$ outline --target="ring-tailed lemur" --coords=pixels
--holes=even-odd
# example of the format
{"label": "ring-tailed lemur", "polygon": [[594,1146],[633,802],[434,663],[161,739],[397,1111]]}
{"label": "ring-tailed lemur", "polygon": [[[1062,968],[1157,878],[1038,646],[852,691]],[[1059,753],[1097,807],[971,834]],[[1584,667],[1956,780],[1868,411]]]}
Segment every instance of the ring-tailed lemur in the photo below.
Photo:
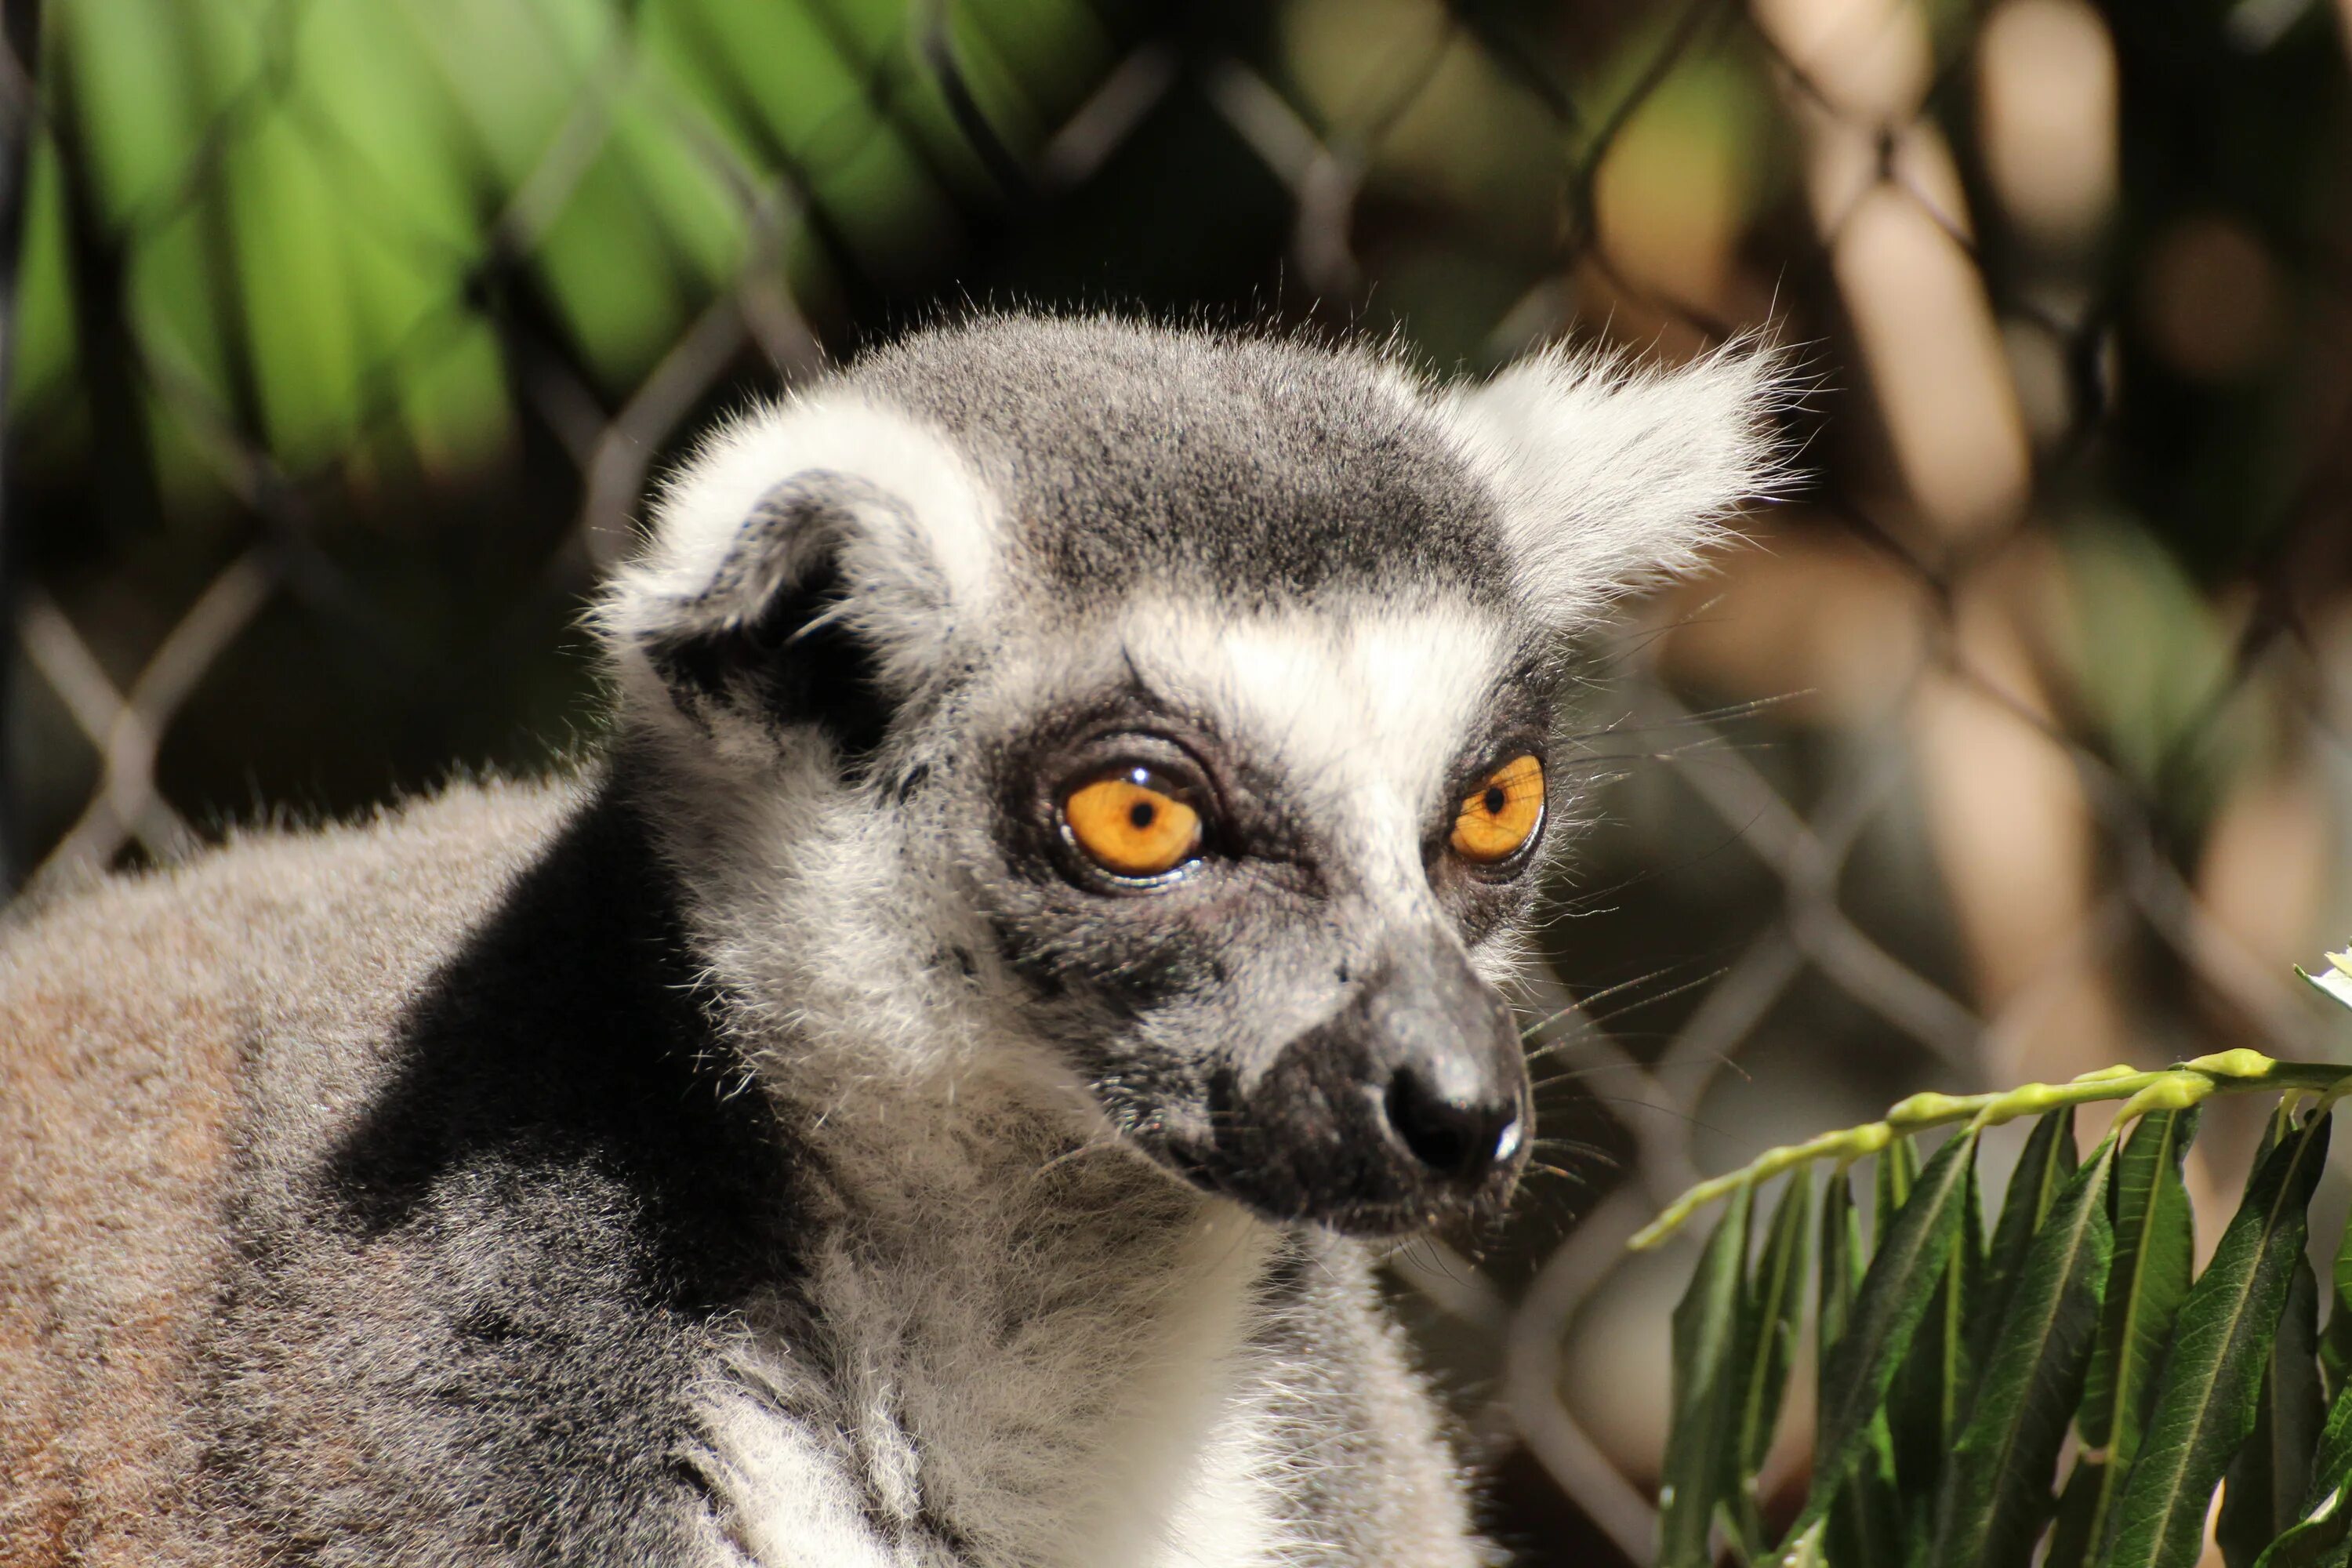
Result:
{"label": "ring-tailed lemur", "polygon": [[1369,353],[1086,320],[986,319],[923,332],[715,436],[667,489],[648,551],[602,603],[618,713],[602,757],[556,783],[463,786],[354,827],[241,837],[224,851],[53,902],[7,932],[0,969],[0,1552],[6,1563],[915,1565],[1463,1565],[1486,1560],[1432,1408],[1376,1302],[1364,1242],[1501,1203],[1528,1158],[1529,1088],[1510,1016],[1494,990],[1566,799],[1546,794],[1561,647],[1627,582],[1688,564],[1712,524],[1769,478],[1769,360],[1734,353],[1658,374],[1544,355],[1470,391],[1433,386]]}

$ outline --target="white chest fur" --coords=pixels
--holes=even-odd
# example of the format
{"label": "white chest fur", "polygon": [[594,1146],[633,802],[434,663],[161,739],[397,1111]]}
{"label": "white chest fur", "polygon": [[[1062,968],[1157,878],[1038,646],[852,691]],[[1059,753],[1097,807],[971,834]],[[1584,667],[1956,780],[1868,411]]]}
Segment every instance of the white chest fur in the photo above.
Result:
{"label": "white chest fur", "polygon": [[912,1568],[953,1563],[1041,1568],[1270,1568],[1286,1558],[1272,1441],[1283,1368],[1250,1334],[1275,1232],[1234,1207],[1087,1162],[1049,1176],[1026,1175],[1028,1201],[1007,1204],[1002,1184],[964,1188],[960,1202],[874,1208],[832,1228],[793,1310],[749,1325],[707,1398],[706,1423],[737,1560],[802,1568]]}

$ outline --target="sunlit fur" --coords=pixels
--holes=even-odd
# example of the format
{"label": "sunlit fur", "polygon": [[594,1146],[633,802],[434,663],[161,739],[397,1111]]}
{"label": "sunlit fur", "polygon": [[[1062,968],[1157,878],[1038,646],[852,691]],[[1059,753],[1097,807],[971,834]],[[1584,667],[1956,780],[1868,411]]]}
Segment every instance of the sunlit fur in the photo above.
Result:
{"label": "sunlit fur", "polygon": [[1614,355],[1558,348],[1533,355],[1445,398],[1451,432],[1496,488],[1517,574],[1528,600],[1566,626],[1591,616],[1624,591],[1696,568],[1714,534],[1740,505],[1769,498],[1787,479],[1772,415],[1783,411],[1797,387],[1786,359],[1758,342],[1742,340],[1669,373]]}
{"label": "sunlit fur", "polygon": [[[1731,353],[1669,374],[1549,356],[1470,391],[1436,385],[1360,351],[1087,321],[988,318],[921,334],[717,432],[664,489],[646,548],[597,609],[617,707],[604,752],[548,786],[467,786],[356,826],[240,838],[220,853],[22,916],[0,950],[1,1136],[0,1263],[0,1559],[12,1563],[673,1563],[738,1566],[1454,1564],[1486,1562],[1440,1420],[1379,1305],[1364,1241],[1501,1201],[1513,1164],[1475,1194],[1349,1173],[1395,1164],[1322,1100],[1297,1098],[1302,1052],[1399,964],[1507,979],[1544,854],[1485,876],[1444,849],[1462,794],[1496,764],[1554,742],[1553,690],[1573,638],[1622,586],[1691,565],[1719,521],[1771,481],[1769,358]],[[1239,818],[1164,887],[1098,886],[1054,837],[1057,784],[1130,733],[1202,770]]]}

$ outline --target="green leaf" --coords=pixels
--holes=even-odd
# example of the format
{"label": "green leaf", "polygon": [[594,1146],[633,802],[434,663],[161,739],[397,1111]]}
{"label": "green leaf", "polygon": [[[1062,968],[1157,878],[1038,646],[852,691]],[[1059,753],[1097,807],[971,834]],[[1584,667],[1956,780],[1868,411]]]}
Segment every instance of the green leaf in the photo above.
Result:
{"label": "green leaf", "polygon": [[2042,1116],[2030,1136],[2011,1179],[1989,1246],[1983,1289],[1971,1313],[1972,1348],[1984,1354],[2003,1321],[2007,1298],[2019,1277],[2028,1249],[2056,1197],[2077,1168],[2074,1107],[2067,1106]]}
{"label": "green leaf", "polygon": [[2050,1485],[2059,1450],[2079,1396],[2098,1324],[2100,1298],[2113,1251],[2106,1191],[2114,1163],[2113,1137],[2052,1196],[2042,1222],[2020,1258],[2006,1311],[1990,1341],[1968,1419],[1945,1469],[1937,1505],[1934,1545],[1927,1559],[1941,1568],[2024,1568],[2051,1508]]}
{"label": "green leaf", "polygon": [[1905,1519],[1896,1483],[1893,1445],[1884,1411],[1874,1412],[1859,1457],[1830,1504],[1824,1544],[1829,1560],[1837,1563],[1897,1563],[1906,1557]]}
{"label": "green leaf", "polygon": [[1780,1550],[1783,1556],[1824,1519],[1843,1483],[1873,1444],[1873,1426],[1897,1370],[1947,1274],[1952,1248],[1962,1229],[1964,1206],[1974,1194],[1975,1131],[1951,1138],[1930,1163],[1884,1233],[1884,1241],[1870,1264],[1844,1331],[1827,1358],[1812,1490]]}
{"label": "green leaf", "polygon": [[1886,1416],[1894,1446],[1897,1490],[1903,1500],[1909,1556],[1924,1549],[1934,1526],[1933,1509],[1939,1481],[1959,1432],[1975,1372],[1969,1337],[1973,1304],[1983,1289],[1984,1253],[1979,1196],[1972,1161],[1960,1203],[1960,1219],[1947,1250],[1944,1268],[1930,1304],[1888,1394]]}
{"label": "green leaf", "polygon": [[2331,1119],[2315,1115],[2302,1131],[2282,1142],[2258,1165],[2210,1264],[2184,1300],[2153,1394],[2146,1435],[2115,1505],[2114,1538],[2101,1562],[2114,1568],[2189,1568],[2199,1557],[2209,1503],[2229,1461],[2254,1426],[2261,1380],[2307,1230],[2307,1204],[2325,1160]]}
{"label": "green leaf", "polygon": [[1773,1213],[1764,1247],[1751,1278],[1731,1366],[1738,1382],[1732,1453],[1736,1504],[1742,1534],[1757,1555],[1763,1543],[1753,1484],[1767,1457],[1776,1429],[1801,1321],[1805,1289],[1811,1264],[1813,1199],[1811,1172],[1795,1172]]}
{"label": "green leaf", "polygon": [[1733,1470],[1734,1402],[1739,1381],[1732,1363],[1747,1303],[1744,1280],[1754,1195],[1748,1188],[1733,1202],[1707,1241],[1692,1280],[1673,1315],[1673,1421],[1659,1497],[1660,1533],[1659,1568],[1712,1568],[1709,1541],[1717,1507],[1727,1500]]}
{"label": "green leaf", "polygon": [[2333,1402],[2347,1383],[2347,1372],[2352,1372],[2352,1225],[2347,1225],[2336,1252],[2331,1275],[2330,1305],[2320,1352],[2327,1396]]}
{"label": "green leaf", "polygon": [[[1813,1546],[1832,1563],[1863,1564],[1898,1562],[1902,1550],[1901,1518],[1895,1492],[1892,1446],[1882,1413],[1874,1415],[1864,1453],[1834,1497],[1823,1531],[1816,1531]],[[1842,1171],[1832,1175],[1825,1189],[1821,1226],[1819,1315],[1817,1332],[1817,1406],[1828,1407],[1827,1378],[1832,1351],[1843,1335],[1864,1273],[1866,1259],[1850,1176]]]}
{"label": "green leaf", "polygon": [[2339,1391],[2326,1415],[2312,1466],[2312,1475],[2295,1524],[2273,1542],[2256,1562],[2255,1568],[2328,1568],[2344,1563],[2352,1542],[2352,1391]]}
{"label": "green leaf", "polygon": [[1825,1382],[1830,1354],[1845,1332],[1867,1262],[1849,1173],[1834,1171],[1824,1187],[1820,1225],[1817,1343],[1817,1401],[1825,1403],[1828,1392]]}
{"label": "green leaf", "polygon": [[2254,1429],[2228,1470],[2217,1534],[2230,1568],[2248,1568],[2269,1544],[2301,1519],[2325,1414],[2315,1355],[2317,1289],[2307,1258],[2298,1253],[2293,1263],[2289,1288],[2263,1380]]}
{"label": "green leaf", "polygon": [[2105,1516],[2103,1510],[2111,1500],[2113,1472],[2109,1464],[2095,1456],[2100,1450],[2079,1457],[2058,1503],[2056,1518],[2042,1568],[2081,1568],[2091,1561]]}
{"label": "green leaf", "polygon": [[2114,1182],[2116,1237],[2113,1275],[2078,1423],[2084,1443],[2100,1448],[2115,1445],[2117,1419],[2128,1435],[2140,1431],[2153,1372],[2170,1334],[2174,1317],[2191,1283],[2194,1247],[2193,1216],[2181,1175],[2182,1163],[2197,1129],[2198,1110],[2152,1112],[2137,1125],[2119,1162]]}
{"label": "green leaf", "polygon": [[2115,1218],[2114,1252],[2099,1329],[2075,1425],[2085,1449],[2065,1488],[2045,1568],[2080,1568],[2095,1558],[2146,1424],[2148,1397],[2180,1303],[2189,1289],[2193,1267],[2193,1216],[2181,1176],[2182,1161],[2196,1131],[2198,1112],[2193,1110],[2153,1111],[2135,1125],[2111,1183]]}
{"label": "green leaf", "polygon": [[1874,1164],[1874,1200],[1872,1228],[1872,1254],[1883,1248],[1896,1215],[1907,1200],[1920,1172],[1916,1147],[1910,1139],[1896,1139],[1878,1155]]}
{"label": "green leaf", "polygon": [[1751,1474],[1762,1465],[1774,1435],[1801,1326],[1805,1287],[1811,1266],[1813,1190],[1809,1172],[1795,1174],[1774,1211],[1764,1248],[1750,1281],[1748,1307],[1742,1324],[1754,1326],[1756,1336],[1741,1340],[1743,1383],[1736,1459],[1743,1474]]}

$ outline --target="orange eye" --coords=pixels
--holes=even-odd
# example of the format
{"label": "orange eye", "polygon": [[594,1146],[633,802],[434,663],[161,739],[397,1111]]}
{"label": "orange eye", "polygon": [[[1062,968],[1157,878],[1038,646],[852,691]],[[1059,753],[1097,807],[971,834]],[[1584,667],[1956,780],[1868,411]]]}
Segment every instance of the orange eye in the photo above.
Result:
{"label": "orange eye", "polygon": [[1491,864],[1507,859],[1528,845],[1542,824],[1545,804],[1545,784],[1542,764],[1534,755],[1521,755],[1497,768],[1461,803],[1450,841],[1455,852],[1474,863]]}
{"label": "orange eye", "polygon": [[1152,773],[1139,767],[1101,778],[1071,792],[1063,804],[1064,823],[1073,841],[1097,864],[1117,875],[1132,878],[1153,878],[1175,869],[1197,855],[1202,837],[1202,819],[1192,807],[1156,785]]}

